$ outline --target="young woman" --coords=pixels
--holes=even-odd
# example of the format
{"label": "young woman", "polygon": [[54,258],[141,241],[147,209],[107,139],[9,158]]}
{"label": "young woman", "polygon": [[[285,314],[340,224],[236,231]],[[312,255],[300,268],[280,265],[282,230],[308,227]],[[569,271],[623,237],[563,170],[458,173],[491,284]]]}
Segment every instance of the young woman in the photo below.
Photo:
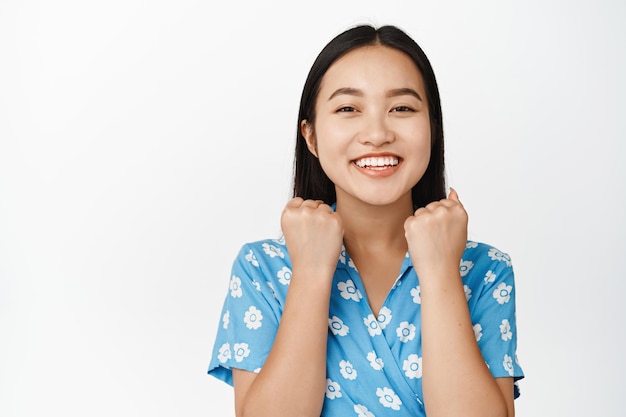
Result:
{"label": "young woman", "polygon": [[420,47],[405,33],[394,26],[357,26],[337,36],[321,52],[311,68],[301,97],[295,160],[294,198],[286,204],[281,220],[283,238],[245,244],[235,262],[208,373],[234,386],[236,415],[245,417],[348,416],[374,417],[403,416],[514,416],[515,380],[524,377],[516,359],[516,330],[513,273],[509,256],[488,245],[467,241],[467,215],[455,191],[445,192],[442,118],[438,89],[430,63]]}

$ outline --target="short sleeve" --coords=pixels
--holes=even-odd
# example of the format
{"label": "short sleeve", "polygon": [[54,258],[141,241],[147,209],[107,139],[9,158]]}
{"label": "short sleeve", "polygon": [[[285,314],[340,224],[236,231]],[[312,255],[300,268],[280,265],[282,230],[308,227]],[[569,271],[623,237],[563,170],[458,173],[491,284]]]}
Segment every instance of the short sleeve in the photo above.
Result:
{"label": "short sleeve", "polygon": [[275,337],[282,309],[272,283],[266,278],[271,276],[274,267],[271,262],[266,262],[261,246],[248,244],[241,249],[233,265],[219,325],[208,370],[208,374],[232,385],[232,367],[257,373],[263,365],[269,353]]}
{"label": "short sleeve", "polygon": [[[474,269],[467,283],[466,294],[475,335],[479,347],[485,361],[494,377],[513,377],[516,382],[524,377],[523,371],[518,361],[517,354],[517,333],[514,274],[510,256],[507,254],[487,245],[482,244],[477,247],[467,249],[466,253],[476,250],[477,254],[469,253],[468,260],[464,258],[465,266]],[[515,383],[515,397],[519,397],[518,383]]]}

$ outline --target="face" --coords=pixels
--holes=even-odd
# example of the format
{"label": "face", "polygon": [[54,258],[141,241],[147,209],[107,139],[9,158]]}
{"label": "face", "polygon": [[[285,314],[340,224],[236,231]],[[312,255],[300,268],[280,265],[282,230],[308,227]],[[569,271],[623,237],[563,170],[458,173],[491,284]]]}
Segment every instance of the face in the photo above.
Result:
{"label": "face", "polygon": [[313,125],[304,121],[301,127],[309,149],[318,158],[325,173],[335,185],[338,204],[359,202],[371,205],[385,205],[401,202],[411,204],[411,189],[421,178],[429,164],[431,135],[428,108],[422,76],[412,60],[404,53],[395,49],[378,45],[357,48],[334,62],[323,77],[315,108],[316,118]]}

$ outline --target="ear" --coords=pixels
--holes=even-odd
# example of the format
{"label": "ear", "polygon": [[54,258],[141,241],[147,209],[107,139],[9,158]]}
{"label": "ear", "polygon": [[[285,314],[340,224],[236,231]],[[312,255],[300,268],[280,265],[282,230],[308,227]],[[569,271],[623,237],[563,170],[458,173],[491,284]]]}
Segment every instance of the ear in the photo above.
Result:
{"label": "ear", "polygon": [[317,148],[317,144],[312,124],[309,123],[308,120],[302,120],[300,127],[302,136],[303,136],[307,144],[309,151],[318,159]]}

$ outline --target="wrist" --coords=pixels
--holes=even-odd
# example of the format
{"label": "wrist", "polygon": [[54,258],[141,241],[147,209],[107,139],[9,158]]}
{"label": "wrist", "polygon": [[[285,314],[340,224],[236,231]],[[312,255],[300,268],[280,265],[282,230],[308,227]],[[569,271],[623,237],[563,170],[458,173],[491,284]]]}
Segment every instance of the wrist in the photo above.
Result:
{"label": "wrist", "polygon": [[421,286],[426,285],[449,284],[462,283],[459,266],[440,264],[435,265],[432,265],[416,267],[415,269]]}
{"label": "wrist", "polygon": [[298,288],[303,288],[310,291],[315,291],[330,292],[331,287],[334,274],[334,268],[326,267],[319,265],[314,266],[295,265],[292,269],[292,275],[290,287],[295,284]]}

